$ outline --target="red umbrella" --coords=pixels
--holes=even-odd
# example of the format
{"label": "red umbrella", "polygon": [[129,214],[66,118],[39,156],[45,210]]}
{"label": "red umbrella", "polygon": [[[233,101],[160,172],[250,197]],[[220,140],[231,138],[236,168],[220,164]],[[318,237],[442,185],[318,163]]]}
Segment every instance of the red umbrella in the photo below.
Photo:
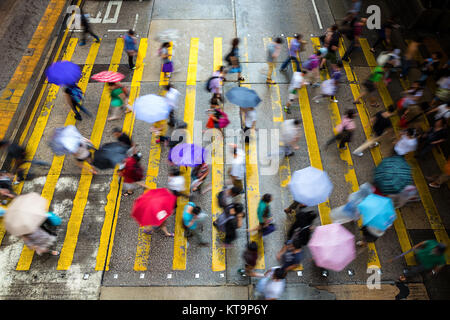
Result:
{"label": "red umbrella", "polygon": [[153,189],[146,192],[135,200],[132,212],[132,217],[138,222],[140,226],[159,226],[173,213],[177,198],[167,188],[161,188],[157,189]]}
{"label": "red umbrella", "polygon": [[103,71],[92,76],[91,78],[94,80],[101,82],[109,82],[113,83],[118,82],[124,79],[125,77],[126,76],[118,72],[110,71]]}

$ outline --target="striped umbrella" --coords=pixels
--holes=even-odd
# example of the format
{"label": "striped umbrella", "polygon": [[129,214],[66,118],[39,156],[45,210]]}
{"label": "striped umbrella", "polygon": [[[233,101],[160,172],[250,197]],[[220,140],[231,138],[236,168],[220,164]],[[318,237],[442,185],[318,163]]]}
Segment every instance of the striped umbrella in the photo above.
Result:
{"label": "striped umbrella", "polygon": [[400,156],[393,156],[384,159],[375,169],[374,174],[374,183],[379,190],[384,194],[395,194],[399,193],[407,186],[413,184],[413,180],[411,172],[411,168],[404,158]]}
{"label": "striped umbrella", "polygon": [[126,76],[118,72],[110,71],[103,71],[101,72],[96,74],[91,77],[92,79],[100,82],[104,82],[113,83],[118,82],[124,79],[125,77]]}

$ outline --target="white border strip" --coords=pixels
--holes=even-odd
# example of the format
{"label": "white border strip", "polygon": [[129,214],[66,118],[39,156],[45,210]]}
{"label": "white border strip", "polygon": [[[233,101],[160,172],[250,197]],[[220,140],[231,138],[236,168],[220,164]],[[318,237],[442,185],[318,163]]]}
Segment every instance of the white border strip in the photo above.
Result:
{"label": "white border strip", "polygon": [[319,26],[320,29],[323,29],[320,17],[315,3],[315,0],[311,0],[313,5],[314,9],[317,19]]}

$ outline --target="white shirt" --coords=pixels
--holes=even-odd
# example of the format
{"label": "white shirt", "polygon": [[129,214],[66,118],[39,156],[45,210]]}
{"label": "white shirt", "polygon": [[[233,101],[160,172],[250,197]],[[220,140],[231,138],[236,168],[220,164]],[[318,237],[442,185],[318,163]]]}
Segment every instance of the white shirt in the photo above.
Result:
{"label": "white shirt", "polygon": [[249,110],[245,112],[245,125],[247,128],[251,128],[253,125],[253,121],[254,123],[257,119],[256,111],[254,108],[253,110]]}
{"label": "white shirt", "polygon": [[281,136],[281,141],[285,144],[289,144],[291,143],[299,136],[300,132],[300,128],[294,124],[295,119],[291,119],[287,120],[282,123],[280,132]]}
{"label": "white shirt", "polygon": [[294,72],[290,85],[288,89],[289,92],[293,91],[294,89],[298,89],[302,87],[304,81],[304,77],[302,76],[301,72]]}
{"label": "white shirt", "polygon": [[404,155],[408,153],[416,150],[417,146],[417,139],[415,138],[409,138],[405,135],[402,136],[402,137],[397,143],[394,148],[395,152],[399,155]]}
{"label": "white shirt", "polygon": [[172,108],[172,110],[176,110],[178,107],[178,99],[180,95],[180,92],[177,90],[173,88],[169,88],[171,89],[166,93],[166,96],[165,96],[168,102],[168,103]]}
{"label": "white shirt", "polygon": [[245,162],[244,153],[240,148],[239,150],[238,148],[236,157],[233,157],[232,161],[231,162],[232,165],[230,174],[237,179],[242,180],[244,179],[245,169]]}
{"label": "white shirt", "polygon": [[438,110],[435,116],[435,120],[436,120],[443,117],[443,118],[447,119],[450,118],[450,110],[447,106],[447,104],[442,104],[436,108],[438,109]]}
{"label": "white shirt", "polygon": [[181,176],[169,176],[168,179],[168,189],[176,191],[181,192],[185,190],[185,179],[184,177],[180,175]]}
{"label": "white shirt", "polygon": [[[277,281],[273,281],[273,279],[269,279],[264,289],[264,297],[267,299],[279,299],[281,296],[285,288],[285,279],[282,279]],[[272,271],[268,273],[267,277],[272,277],[274,270],[273,268]]]}

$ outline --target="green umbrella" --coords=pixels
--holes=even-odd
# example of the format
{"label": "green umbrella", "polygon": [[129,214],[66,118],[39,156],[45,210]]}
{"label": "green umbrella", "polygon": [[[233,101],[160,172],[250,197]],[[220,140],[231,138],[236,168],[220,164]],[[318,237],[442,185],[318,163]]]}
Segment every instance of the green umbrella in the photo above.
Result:
{"label": "green umbrella", "polygon": [[411,168],[404,158],[401,156],[393,156],[384,159],[375,169],[374,174],[374,184],[382,193],[387,194],[395,194],[399,193],[408,185],[413,184],[413,181],[411,172]]}

